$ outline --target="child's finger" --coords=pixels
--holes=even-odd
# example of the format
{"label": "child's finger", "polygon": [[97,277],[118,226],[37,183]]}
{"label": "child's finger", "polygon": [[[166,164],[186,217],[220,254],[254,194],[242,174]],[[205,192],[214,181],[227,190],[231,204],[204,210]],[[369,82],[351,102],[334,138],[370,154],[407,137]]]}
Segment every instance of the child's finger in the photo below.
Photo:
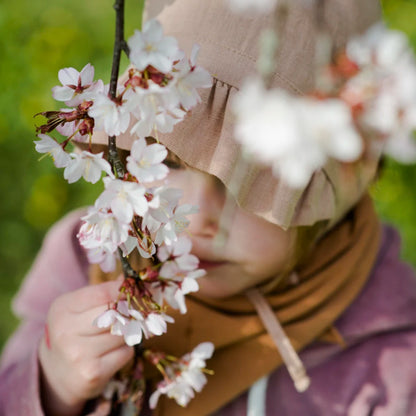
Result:
{"label": "child's finger", "polygon": [[109,333],[107,334],[102,334],[98,336],[93,338],[91,347],[94,348],[94,353],[95,351],[97,358],[105,355],[116,349],[126,346],[123,336],[113,335]]}
{"label": "child's finger", "polygon": [[112,302],[118,298],[121,281],[110,281],[112,282],[107,282],[97,285],[88,286],[77,290],[67,295],[64,295],[65,299],[64,301],[67,306],[69,311],[75,313],[80,313],[97,306],[105,305]]}
{"label": "child's finger", "polygon": [[77,376],[78,380],[78,385],[73,387],[79,390],[81,396],[87,399],[100,394],[110,378],[133,358],[134,354],[134,349],[125,345],[124,346],[114,349],[100,357],[83,362],[81,366],[77,366],[79,371]]}
{"label": "child's finger", "polygon": [[126,345],[121,347],[113,350],[104,355],[100,359],[104,378],[111,378],[115,372],[116,372],[125,365],[133,358],[134,354],[134,349]]}
{"label": "child's finger", "polygon": [[122,347],[126,345],[123,337],[121,336],[113,335],[109,332],[97,335],[93,337],[81,337],[77,338],[75,343],[68,347],[72,353],[71,356],[80,357],[85,357],[87,361],[92,357],[100,357],[118,348]]}

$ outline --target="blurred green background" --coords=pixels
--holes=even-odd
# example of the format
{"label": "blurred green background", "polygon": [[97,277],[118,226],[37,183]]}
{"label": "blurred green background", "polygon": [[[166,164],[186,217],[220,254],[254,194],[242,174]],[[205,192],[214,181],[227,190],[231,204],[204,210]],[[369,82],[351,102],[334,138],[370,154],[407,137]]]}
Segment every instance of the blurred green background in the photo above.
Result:
{"label": "blurred green background", "polygon": [[[38,162],[39,155],[34,150],[34,114],[41,111],[59,108],[50,95],[51,86],[58,85],[57,73],[62,67],[72,66],[79,70],[89,61],[96,67],[96,77],[109,81],[109,76],[113,41],[114,17],[111,0],[57,0],[51,1],[16,0],[0,2],[0,76],[1,84],[0,117],[0,164],[1,168],[0,189],[1,200],[0,209],[0,349],[17,322],[10,310],[10,301],[24,275],[30,266],[46,231],[53,223],[73,208],[92,203],[99,192],[100,185],[92,187],[81,182],[68,186],[62,175],[62,171],[54,168],[51,160],[47,159]],[[416,196],[412,193],[416,179],[416,168],[412,166],[400,166],[388,160],[382,177],[373,190],[379,212],[388,221],[397,225],[401,230],[404,240],[403,257],[416,265],[416,253],[412,250],[416,245],[416,228],[414,224],[416,208]],[[383,5],[386,19],[390,26],[404,30],[410,37],[412,43],[416,48],[416,0],[383,0]],[[140,1],[127,1],[126,35],[130,35],[135,27],[139,27]]]}

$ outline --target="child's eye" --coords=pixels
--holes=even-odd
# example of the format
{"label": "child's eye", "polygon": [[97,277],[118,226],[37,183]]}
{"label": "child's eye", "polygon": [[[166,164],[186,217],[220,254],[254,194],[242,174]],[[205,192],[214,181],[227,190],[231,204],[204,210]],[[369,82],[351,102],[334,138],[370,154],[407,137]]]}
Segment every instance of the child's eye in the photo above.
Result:
{"label": "child's eye", "polygon": [[163,163],[169,168],[172,169],[180,169],[184,167],[179,163],[175,161],[171,160],[167,158],[168,159],[165,159]]}
{"label": "child's eye", "polygon": [[169,168],[172,169],[184,169],[186,168],[186,164],[177,156],[172,152],[168,150],[168,154],[166,158],[163,163]]}

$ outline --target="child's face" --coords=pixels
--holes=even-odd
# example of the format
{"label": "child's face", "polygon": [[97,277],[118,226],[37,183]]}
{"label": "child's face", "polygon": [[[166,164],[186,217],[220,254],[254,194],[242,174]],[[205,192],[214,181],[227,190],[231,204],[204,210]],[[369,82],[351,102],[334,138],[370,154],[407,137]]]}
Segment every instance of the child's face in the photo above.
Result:
{"label": "child's face", "polygon": [[200,267],[208,271],[205,277],[198,279],[200,286],[200,293],[206,296],[219,297],[231,296],[260,283],[264,282],[280,273],[292,256],[292,249],[295,236],[295,230],[285,231],[279,227],[236,206],[234,216],[229,225],[229,231],[228,238],[224,245],[217,251],[214,246],[214,241],[219,229],[219,223],[226,196],[226,191],[224,186],[218,179],[211,175],[200,171],[188,168],[171,169],[168,178],[168,186],[182,189],[185,194],[180,204],[189,203],[199,207],[199,212],[189,216],[190,224],[188,228],[189,235],[193,243],[192,253],[200,259]]}

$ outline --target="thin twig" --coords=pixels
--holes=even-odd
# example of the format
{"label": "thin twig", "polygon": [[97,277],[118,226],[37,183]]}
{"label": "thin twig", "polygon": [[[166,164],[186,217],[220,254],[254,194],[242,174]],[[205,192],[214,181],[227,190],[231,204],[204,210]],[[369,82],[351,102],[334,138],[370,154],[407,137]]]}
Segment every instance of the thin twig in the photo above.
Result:
{"label": "thin twig", "polygon": [[126,44],[124,37],[124,0],[117,0],[113,6],[116,12],[116,16],[115,39],[113,53],[113,59],[111,75],[109,94],[112,99],[116,99],[117,89],[117,85],[119,73],[121,53],[124,48]]}
{"label": "thin twig", "polygon": [[[121,55],[122,51],[128,52],[128,47],[124,37],[124,0],[116,0],[114,7],[116,13],[115,36],[112,66],[109,93],[110,98],[116,101],[117,99],[117,88],[120,66]],[[126,172],[125,167],[119,156],[116,145],[116,136],[109,136],[108,141],[108,160],[117,178],[123,178]],[[140,278],[138,274],[131,266],[128,260],[123,255],[121,249],[118,249],[124,276],[126,278],[133,278],[138,281]]]}
{"label": "thin twig", "polygon": [[[116,101],[117,97],[117,88],[120,66],[121,54],[123,50],[126,50],[127,45],[124,36],[124,0],[117,0],[113,6],[116,12],[115,37],[113,53],[113,57],[109,93],[110,98]],[[116,146],[116,136],[109,136],[108,143],[108,160],[111,165],[116,177],[123,177],[125,173],[125,169],[118,154]]]}
{"label": "thin twig", "polygon": [[138,280],[140,279],[139,275],[131,266],[127,259],[123,255],[122,251],[119,247],[119,255],[121,262],[122,267],[125,278],[135,278],[133,279]]}
{"label": "thin twig", "polygon": [[108,160],[110,164],[112,167],[114,173],[117,178],[123,178],[125,174],[125,168],[119,156],[116,145],[116,137],[114,136],[109,136],[108,141]]}

